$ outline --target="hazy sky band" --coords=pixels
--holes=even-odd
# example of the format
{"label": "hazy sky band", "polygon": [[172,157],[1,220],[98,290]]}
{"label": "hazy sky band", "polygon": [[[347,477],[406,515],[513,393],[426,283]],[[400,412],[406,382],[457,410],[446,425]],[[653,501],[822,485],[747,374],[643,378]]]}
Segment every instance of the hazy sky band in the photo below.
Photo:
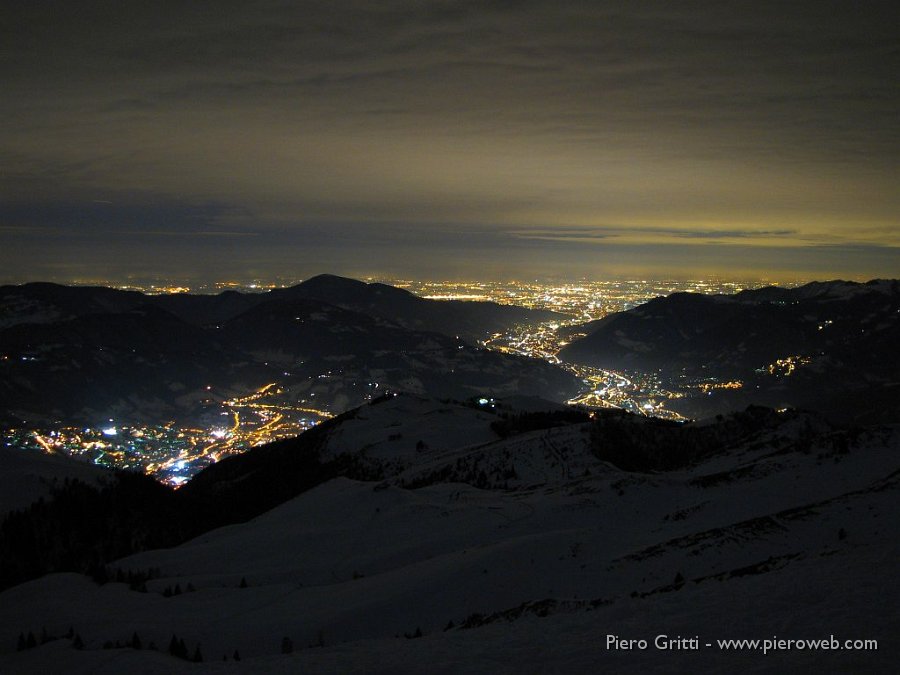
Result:
{"label": "hazy sky band", "polygon": [[243,3],[29,2],[3,8],[1,60],[5,94],[0,101],[0,262],[9,278],[103,262],[140,249],[143,263],[163,269],[185,251],[198,267],[257,268],[272,254],[272,274],[326,271],[352,272],[364,261],[377,272],[467,274],[472,261],[512,250],[506,263],[526,276],[565,273],[566,267],[600,275],[615,266],[708,270],[740,265],[776,275],[885,276],[900,263],[900,137],[898,9],[877,2],[408,3]]}

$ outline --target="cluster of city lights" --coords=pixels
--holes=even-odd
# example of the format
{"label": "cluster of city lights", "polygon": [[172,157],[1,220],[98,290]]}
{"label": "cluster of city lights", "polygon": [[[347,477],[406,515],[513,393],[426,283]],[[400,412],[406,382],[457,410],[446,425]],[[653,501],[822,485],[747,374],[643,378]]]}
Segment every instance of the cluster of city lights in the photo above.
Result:
{"label": "cluster of city lights", "polygon": [[[567,403],[594,408],[620,408],[639,414],[675,419],[685,419],[666,405],[689,394],[691,387],[666,386],[657,374],[620,372],[561,362],[557,355],[560,349],[579,334],[559,330],[629,309],[658,296],[681,292],[733,294],[745,288],[764,285],[712,280],[686,281],[645,280],[589,281],[562,284],[536,281],[480,282],[400,280],[367,278],[403,288],[422,297],[438,300],[488,301],[556,312],[555,318],[487,335],[479,342],[482,348],[541,359],[568,369],[580,378],[585,389]],[[296,435],[332,415],[328,401],[310,392],[307,399],[292,395],[286,382],[273,382],[242,396],[203,399],[207,407],[202,418],[186,423],[140,424],[127,420],[112,420],[98,426],[10,429],[3,432],[6,446],[65,454],[107,466],[141,471],[178,487],[205,466],[258,445]],[[150,294],[223,291],[260,292],[290,285],[298,280],[222,281],[203,286],[160,280],[145,284],[131,283],[121,287]],[[801,356],[787,356],[760,370],[773,375],[791,375],[797,367],[810,361]],[[742,381],[711,381],[691,385],[702,394],[743,387]],[[328,372],[316,376],[328,380],[334,375]],[[368,388],[374,393],[379,384],[369,382]]]}

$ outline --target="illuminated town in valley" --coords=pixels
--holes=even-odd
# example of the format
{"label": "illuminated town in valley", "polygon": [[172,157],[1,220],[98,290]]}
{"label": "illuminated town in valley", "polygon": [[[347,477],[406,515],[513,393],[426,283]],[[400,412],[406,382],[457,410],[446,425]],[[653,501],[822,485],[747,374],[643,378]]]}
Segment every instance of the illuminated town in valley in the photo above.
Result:
{"label": "illuminated town in valley", "polygon": [[[106,466],[144,472],[176,487],[210,464],[262,444],[294,436],[344,410],[341,399],[320,387],[341,373],[328,371],[315,377],[319,382],[299,382],[287,372],[283,381],[277,381],[239,395],[221,394],[210,386],[201,411],[195,418],[148,426],[129,419],[108,419],[103,425],[65,426],[8,429],[4,431],[5,446],[68,455]],[[562,347],[583,333],[567,333],[563,329],[633,308],[653,298],[677,292],[732,294],[744,289],[765,286],[767,282],[634,280],[616,281],[582,281],[577,283],[420,281],[368,277],[367,282],[376,281],[403,288],[419,296],[435,300],[487,301],[557,312],[559,319],[532,325],[520,325],[504,333],[487,334],[478,344],[482,348],[540,359],[559,366],[579,376],[585,388],[567,403],[590,408],[618,408],[639,414],[675,420],[687,419],[667,405],[673,400],[718,389],[741,388],[741,381],[666,381],[655,373],[619,372],[560,361],[557,354]],[[174,293],[215,293],[227,290],[256,293],[288,285],[295,280],[273,283],[260,280],[249,282],[222,282],[207,286],[190,286],[182,282],[158,281],[146,284],[107,285],[151,294]],[[772,364],[761,364],[758,372],[786,377],[806,361],[800,355],[790,355]],[[384,393],[377,382],[359,383],[368,390],[366,400]]]}
{"label": "illuminated town in valley", "polygon": [[62,453],[114,468],[143,471],[170,485],[178,486],[206,466],[230,455],[241,453],[253,447],[285,438],[293,437],[322,420],[333,416],[329,412],[299,405],[288,405],[277,399],[285,391],[275,382],[245,396],[216,403],[210,399],[207,411],[194,427],[180,425],[173,422],[161,425],[131,425],[110,418],[109,425],[97,428],[65,426],[53,429],[13,429],[6,432],[8,446],[40,449],[50,454]]}

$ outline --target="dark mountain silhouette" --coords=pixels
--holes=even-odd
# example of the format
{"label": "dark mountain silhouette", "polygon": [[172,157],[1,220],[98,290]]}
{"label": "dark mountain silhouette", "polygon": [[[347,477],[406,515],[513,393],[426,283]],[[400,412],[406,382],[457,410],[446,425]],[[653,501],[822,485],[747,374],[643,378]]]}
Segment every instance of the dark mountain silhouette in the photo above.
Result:
{"label": "dark mountain silhouette", "polygon": [[67,286],[44,282],[35,282],[17,286],[0,286],[0,329],[19,323],[46,323],[99,313],[117,313],[127,311],[148,301],[148,297],[138,292],[113,289],[103,287]]}
{"label": "dark mountain silhouette", "polygon": [[7,426],[27,421],[91,422],[112,417],[158,422],[194,414],[207,398],[207,386],[220,397],[245,393],[265,383],[289,377],[305,392],[317,387],[318,400],[338,411],[365,401],[375,385],[439,396],[464,398],[479,393],[494,395],[523,393],[561,400],[575,394],[579,385],[575,377],[542,361],[501,355],[474,347],[456,336],[467,333],[479,334],[533,316],[530,311],[487,303],[449,303],[419,299],[400,289],[323,275],[293,288],[258,294],[223,293],[215,296],[168,295],[154,296],[110,289],[36,284],[0,287],[0,409]]}
{"label": "dark mountain silhouette", "polygon": [[809,407],[874,419],[876,412],[883,420],[900,416],[900,367],[893,345],[900,344],[900,282],[878,280],[863,284],[842,281],[813,283],[796,289],[766,288],[741,292],[731,297],[681,293],[656,299],[633,309],[572,330],[589,333],[566,346],[559,354],[565,360],[614,369],[658,371],[670,377],[715,381],[739,379],[745,382],[743,389],[716,393],[712,400],[684,402],[694,412],[718,412],[754,402]]}
{"label": "dark mountain silhouette", "polygon": [[255,306],[268,302],[300,299],[315,300],[383,319],[408,329],[438,332],[475,341],[494,331],[503,330],[518,323],[548,320],[558,316],[552,312],[484,302],[442,301],[420,298],[402,289],[379,283],[368,283],[333,275],[319,275],[293,287],[249,294],[227,291],[214,295],[173,294],[147,296],[141,293],[100,287],[65,286],[43,282],[30,283],[18,286],[0,286],[0,328],[17,323],[50,322],[89,314],[122,312],[144,304],[151,304],[166,310],[187,322],[202,326],[220,324],[234,318]]}
{"label": "dark mountain silhouette", "polygon": [[[579,389],[578,380],[568,373],[539,360],[503,355],[474,347],[455,337],[403,327],[384,318],[310,299],[284,294],[279,298],[258,305],[223,325],[217,333],[230,343],[247,351],[257,360],[287,368],[295,377],[314,377],[324,373],[342,383],[340,392],[354,404],[362,403],[365,382],[378,382],[380,386],[439,397],[464,398],[477,394],[504,395],[527,392],[556,400],[565,400]],[[350,392],[346,383],[353,383]]]}
{"label": "dark mountain silhouette", "polygon": [[367,283],[332,275],[322,274],[291,288],[273,290],[270,295],[274,299],[299,297],[318,300],[373,316],[383,318],[410,329],[437,332],[453,336],[459,336],[471,341],[483,338],[486,333],[505,330],[514,324],[550,320],[558,316],[552,312],[486,302],[456,301],[437,301],[420,298],[405,290],[380,283]]}
{"label": "dark mountain silhouette", "polygon": [[0,410],[14,421],[22,417],[31,420],[77,419],[92,424],[116,412],[127,413],[135,419],[159,420],[189,410],[203,398],[208,386],[220,388],[243,383],[247,389],[259,385],[272,375],[272,370],[264,365],[255,363],[243,352],[221,341],[214,332],[200,329],[153,305],[145,304],[120,313],[92,313],[52,323],[15,325],[0,332],[0,354],[6,357],[2,364],[4,376],[0,381]]}
{"label": "dark mountain silhouette", "polygon": [[232,344],[241,345],[250,352],[281,354],[290,362],[316,357],[358,355],[376,351],[400,351],[422,349],[424,337],[435,346],[456,346],[459,341],[442,334],[425,335],[420,331],[412,331],[392,322],[315,299],[283,296],[257,305],[222,325],[219,334]]}
{"label": "dark mountain silhouette", "polygon": [[230,290],[211,296],[182,293],[153,296],[148,299],[156,305],[163,308],[187,322],[200,326],[212,326],[223,323],[259,304],[264,294],[244,294]]}

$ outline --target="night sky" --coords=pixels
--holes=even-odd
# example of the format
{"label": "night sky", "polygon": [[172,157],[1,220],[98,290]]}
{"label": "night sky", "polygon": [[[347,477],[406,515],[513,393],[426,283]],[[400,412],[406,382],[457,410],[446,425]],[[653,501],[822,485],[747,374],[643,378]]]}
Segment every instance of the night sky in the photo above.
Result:
{"label": "night sky", "polygon": [[317,2],[51,2],[4,2],[0,14],[0,281],[122,279],[155,275],[203,279],[309,276],[315,273],[469,278],[765,276],[772,279],[898,276],[900,262],[900,12],[896,3],[862,1],[460,2],[339,1]]}

